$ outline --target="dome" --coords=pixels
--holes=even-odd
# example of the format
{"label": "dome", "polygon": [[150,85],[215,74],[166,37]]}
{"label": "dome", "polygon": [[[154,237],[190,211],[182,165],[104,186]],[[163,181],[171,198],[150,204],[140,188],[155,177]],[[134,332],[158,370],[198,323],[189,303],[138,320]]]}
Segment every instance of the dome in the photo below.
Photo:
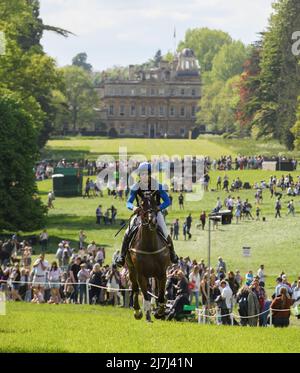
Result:
{"label": "dome", "polygon": [[193,50],[189,48],[186,48],[182,50],[181,55],[184,57],[195,57],[194,51]]}

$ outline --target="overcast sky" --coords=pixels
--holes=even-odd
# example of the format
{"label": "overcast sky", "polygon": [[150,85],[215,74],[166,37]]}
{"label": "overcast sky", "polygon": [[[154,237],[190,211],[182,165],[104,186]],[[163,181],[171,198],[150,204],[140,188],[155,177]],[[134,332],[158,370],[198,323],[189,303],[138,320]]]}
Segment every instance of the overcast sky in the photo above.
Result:
{"label": "overcast sky", "polygon": [[206,27],[227,31],[234,39],[239,39],[246,43],[250,43],[258,39],[257,34],[266,28],[271,11],[271,0],[132,0],[40,0],[41,6],[41,16],[46,24],[62,27],[77,34],[66,39],[49,32],[45,32],[42,42],[46,52],[55,58],[60,66],[70,64],[73,56],[80,52],[87,52],[88,60],[93,66],[95,70],[101,70],[114,65],[125,65],[145,62],[154,55],[157,50],[161,49],[163,53],[174,50],[174,27],[176,27],[176,35],[177,43],[184,38],[187,28]]}

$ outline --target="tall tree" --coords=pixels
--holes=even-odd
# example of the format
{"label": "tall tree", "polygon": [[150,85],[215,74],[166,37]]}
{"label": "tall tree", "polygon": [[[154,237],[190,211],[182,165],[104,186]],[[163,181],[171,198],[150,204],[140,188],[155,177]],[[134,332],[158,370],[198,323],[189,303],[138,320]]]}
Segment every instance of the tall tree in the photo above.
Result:
{"label": "tall tree", "polygon": [[[37,116],[33,117],[31,112],[27,112],[28,105],[24,105],[20,96],[6,89],[0,89],[0,141],[1,145],[0,150],[0,227],[9,231],[18,230],[29,231],[41,228],[45,222],[45,217],[46,209],[37,196],[37,190],[34,178],[33,168],[38,155],[37,139],[39,126],[36,125]],[[35,111],[40,113],[40,120],[42,121],[43,115],[35,101],[32,101],[30,107],[35,107]]]}
{"label": "tall tree", "polygon": [[297,0],[278,0],[273,6],[274,12],[270,18],[268,30],[263,35],[260,81],[260,90],[259,94],[260,102],[260,106],[255,116],[255,122],[259,128],[261,135],[270,135],[284,144],[290,149],[293,147],[294,136],[290,130],[296,120],[296,113],[297,99],[300,94],[300,77],[298,59],[292,52],[293,43],[292,36],[293,32],[300,29],[300,2]]}
{"label": "tall tree", "polygon": [[72,64],[73,66],[77,66],[82,68],[87,71],[90,72],[92,71],[92,65],[87,62],[87,54],[84,52],[76,55],[72,60]]}
{"label": "tall tree", "polygon": [[250,133],[251,128],[253,123],[254,116],[256,112],[259,108],[259,101],[260,73],[261,47],[261,43],[256,41],[251,47],[250,54],[249,58],[245,61],[244,66],[244,70],[240,77],[239,88],[239,101],[237,111],[237,118],[241,129],[246,133]]}
{"label": "tall tree", "polygon": [[213,60],[213,64],[211,74],[213,80],[218,80],[226,82],[230,78],[238,74],[241,74],[243,70],[243,65],[247,57],[247,50],[245,46],[242,42],[238,41],[234,41],[230,44],[224,44],[219,51],[215,56]]}
{"label": "tall tree", "polygon": [[52,89],[59,89],[62,82],[56,68],[55,61],[44,53],[40,42],[44,30],[54,31],[66,36],[68,32],[64,30],[50,26],[44,25],[39,15],[39,7],[40,5],[38,0],[12,0],[12,1],[0,1],[0,29],[4,31],[6,40],[6,54],[0,58],[0,84],[14,91],[18,92],[24,97],[31,95],[39,104],[45,115],[39,130],[38,143],[40,148],[45,144],[51,131],[55,114],[55,108],[52,104]]}
{"label": "tall tree", "polygon": [[92,78],[90,74],[82,68],[77,66],[68,66],[61,69],[65,83],[64,98],[62,98],[64,105],[63,112],[64,110],[63,118],[70,123],[73,131],[76,132],[84,128],[88,127],[91,122],[94,121],[97,115],[94,109],[98,106],[99,99],[94,87]]}
{"label": "tall tree", "polygon": [[179,43],[178,50],[182,50],[184,48],[189,48],[193,49],[196,56],[199,62],[201,67],[201,71],[204,73],[211,70],[213,65],[213,60],[216,55],[219,52],[223,45],[232,43],[232,39],[228,33],[218,30],[214,30],[206,28],[196,28],[194,29],[188,29],[185,35],[185,39]]}

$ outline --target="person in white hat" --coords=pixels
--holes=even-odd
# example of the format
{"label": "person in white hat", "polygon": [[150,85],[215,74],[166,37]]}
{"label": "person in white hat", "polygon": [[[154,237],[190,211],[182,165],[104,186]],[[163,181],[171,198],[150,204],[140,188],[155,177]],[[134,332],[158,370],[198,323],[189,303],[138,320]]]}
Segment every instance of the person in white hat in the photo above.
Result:
{"label": "person in white hat", "polygon": [[[157,191],[156,195],[157,201],[157,223],[165,237],[169,245],[170,251],[170,258],[172,263],[178,263],[178,258],[175,252],[172,239],[168,232],[163,215],[161,211],[167,208],[171,204],[169,196],[161,184],[151,177],[151,164],[147,162],[142,162],[137,169],[140,179],[131,189],[127,203],[127,208],[137,213],[140,211],[139,203],[141,198],[150,192]],[[121,252],[119,256],[116,260],[116,264],[122,267],[125,263],[125,259],[129,243],[132,237],[131,233],[133,232],[132,226],[136,221],[135,216],[131,222],[125,233],[122,244]],[[134,206],[135,199],[137,202],[137,206]]]}

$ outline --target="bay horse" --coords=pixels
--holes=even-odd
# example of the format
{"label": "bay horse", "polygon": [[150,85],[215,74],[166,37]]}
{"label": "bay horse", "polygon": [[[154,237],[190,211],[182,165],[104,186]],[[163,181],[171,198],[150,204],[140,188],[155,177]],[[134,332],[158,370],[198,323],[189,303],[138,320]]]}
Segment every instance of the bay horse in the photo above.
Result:
{"label": "bay horse", "polygon": [[126,261],[129,271],[130,280],[132,284],[134,316],[137,320],[143,318],[143,313],[140,307],[138,298],[140,287],[143,297],[143,304],[146,315],[146,320],[151,323],[151,297],[148,291],[149,278],[154,278],[156,283],[156,288],[158,292],[158,308],[154,314],[157,319],[163,318],[165,314],[165,302],[166,272],[169,265],[171,264],[170,259],[169,248],[167,242],[159,232],[156,217],[156,211],[157,207],[155,196],[156,191],[150,193],[142,198],[141,207],[139,214],[140,220],[140,224],[137,229],[137,232],[130,244],[128,252],[126,256]]}

